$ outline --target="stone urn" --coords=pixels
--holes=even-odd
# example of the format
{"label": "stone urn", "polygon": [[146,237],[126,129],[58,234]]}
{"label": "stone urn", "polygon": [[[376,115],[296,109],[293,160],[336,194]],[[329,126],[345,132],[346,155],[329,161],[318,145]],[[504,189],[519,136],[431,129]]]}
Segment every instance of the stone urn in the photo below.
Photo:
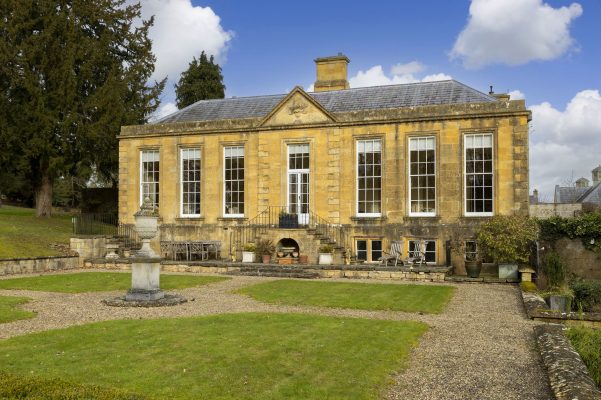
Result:
{"label": "stone urn", "polygon": [[149,197],[146,197],[139,211],[134,214],[135,224],[134,228],[139,237],[142,242],[142,246],[134,255],[138,257],[157,257],[157,256],[150,246],[150,240],[156,236],[158,232],[158,213],[155,209]]}

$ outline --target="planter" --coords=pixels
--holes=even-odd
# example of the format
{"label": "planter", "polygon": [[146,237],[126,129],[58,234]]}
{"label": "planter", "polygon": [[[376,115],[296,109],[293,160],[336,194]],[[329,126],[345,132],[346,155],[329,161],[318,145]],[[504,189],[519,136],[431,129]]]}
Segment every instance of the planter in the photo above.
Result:
{"label": "planter", "polygon": [[471,278],[478,278],[481,272],[482,268],[482,261],[480,260],[465,260],[465,267],[467,275]]}
{"label": "planter", "polygon": [[318,263],[321,265],[329,265],[333,264],[333,254],[331,253],[319,253],[319,258]]}
{"label": "planter", "polygon": [[550,309],[558,311],[565,313],[569,313],[571,310],[571,297],[566,295],[550,295],[547,300]]}
{"label": "planter", "polygon": [[503,263],[499,263],[499,271],[498,273],[499,279],[509,279],[518,280],[518,265],[516,264]]}
{"label": "planter", "polygon": [[308,255],[300,255],[299,258],[299,264],[308,264]]}
{"label": "planter", "polygon": [[271,260],[271,255],[262,255],[262,260],[263,264],[269,264]]}
{"label": "planter", "polygon": [[296,214],[284,214],[279,216],[279,228],[286,228],[291,229],[298,228],[298,218]]}
{"label": "planter", "polygon": [[242,254],[242,262],[245,263],[250,263],[254,262],[255,257],[255,253],[253,252],[247,251],[243,251]]}

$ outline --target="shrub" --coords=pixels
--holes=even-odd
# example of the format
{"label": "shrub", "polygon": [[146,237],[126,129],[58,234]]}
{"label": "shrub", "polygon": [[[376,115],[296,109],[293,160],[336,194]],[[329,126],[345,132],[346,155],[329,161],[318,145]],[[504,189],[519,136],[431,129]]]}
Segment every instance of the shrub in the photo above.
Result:
{"label": "shrub", "polygon": [[253,243],[248,243],[244,245],[243,250],[249,252],[255,252],[256,250],[256,245]]}
{"label": "shrub", "polygon": [[510,216],[498,215],[491,218],[481,226],[478,232],[477,239],[481,251],[486,257],[490,257],[497,262],[522,263],[528,263],[531,251],[531,245],[536,240],[538,232],[538,226],[535,220],[526,217],[514,215]]}
{"label": "shrub", "polygon": [[272,255],[275,251],[275,247],[272,241],[267,239],[264,239],[259,241],[256,246],[256,251],[259,256],[266,255]]}
{"label": "shrub", "polygon": [[566,267],[560,256],[556,252],[552,251],[546,255],[543,264],[543,270],[547,277],[549,282],[550,287],[555,289],[559,288],[564,285],[566,276]]}
{"label": "shrub", "polygon": [[594,330],[590,328],[580,327],[574,327],[567,330],[567,335],[575,349],[580,355],[587,367],[591,376],[598,386],[601,387],[601,330]]}
{"label": "shrub", "polygon": [[573,304],[576,311],[581,310],[587,312],[601,312],[601,281],[587,280],[575,280],[570,283],[570,287],[574,295],[574,300]]}
{"label": "shrub", "polygon": [[7,399],[53,400],[74,399],[117,400],[138,400],[145,399],[145,397],[114,388],[107,388],[94,385],[89,385],[77,384],[54,378],[41,378],[36,376],[12,374],[4,371],[0,371],[0,398]]}
{"label": "shrub", "polygon": [[523,281],[525,282],[521,282],[520,284],[522,291],[527,292],[534,293],[532,292],[537,292],[537,286],[533,282]]}
{"label": "shrub", "polygon": [[319,253],[333,253],[334,249],[335,248],[331,245],[322,245],[319,249]]}

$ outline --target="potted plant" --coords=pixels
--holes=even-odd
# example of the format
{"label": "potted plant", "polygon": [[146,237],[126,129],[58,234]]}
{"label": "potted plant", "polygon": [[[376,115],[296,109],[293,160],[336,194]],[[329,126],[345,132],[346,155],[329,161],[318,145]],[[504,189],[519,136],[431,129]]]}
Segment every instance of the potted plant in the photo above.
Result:
{"label": "potted plant", "polygon": [[461,255],[464,261],[464,264],[467,275],[471,278],[478,278],[482,269],[482,260],[478,254],[477,243],[476,239],[456,239],[451,242],[451,247],[454,253]]}
{"label": "potted plant", "polygon": [[547,278],[549,286],[549,290],[543,295],[551,310],[555,310],[563,312],[570,312],[573,294],[566,282],[566,275],[567,269],[565,264],[557,252],[552,251],[544,257],[543,266],[543,270]]}
{"label": "potted plant", "polygon": [[259,241],[256,246],[256,253],[262,256],[262,263],[266,264],[270,263],[272,254],[275,252],[275,247],[272,241],[267,239]]}
{"label": "potted plant", "polygon": [[281,211],[279,215],[279,225],[278,223],[279,228],[298,228],[298,219],[296,214],[286,213],[288,212],[282,211]]}
{"label": "potted plant", "polygon": [[254,262],[255,258],[256,246],[254,243],[248,243],[244,245],[242,255],[242,262],[245,263],[250,263]]}
{"label": "potted plant", "polygon": [[538,233],[538,225],[535,220],[524,216],[508,216],[498,215],[491,218],[486,222],[481,225],[477,235],[477,241],[480,248],[480,252],[485,256],[494,260],[499,265],[499,279],[518,279],[518,264],[528,264],[531,252],[531,245],[536,240]]}
{"label": "potted plant", "polygon": [[319,256],[318,263],[321,265],[331,265],[333,262],[333,253],[334,249],[332,245],[326,244],[328,245],[322,245],[319,249]]}

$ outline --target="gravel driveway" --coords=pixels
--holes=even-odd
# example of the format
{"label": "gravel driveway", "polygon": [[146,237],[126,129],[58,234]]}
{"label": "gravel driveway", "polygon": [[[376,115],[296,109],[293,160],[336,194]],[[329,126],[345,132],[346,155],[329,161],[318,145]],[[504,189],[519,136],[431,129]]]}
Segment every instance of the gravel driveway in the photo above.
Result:
{"label": "gravel driveway", "polygon": [[[477,284],[455,284],[457,291],[446,310],[441,315],[422,315],[411,313],[384,311],[370,311],[270,305],[256,301],[246,296],[231,294],[233,290],[255,283],[280,278],[234,277],[230,280],[194,288],[183,289],[176,291],[192,301],[174,307],[152,308],[126,308],[105,306],[101,303],[102,299],[123,294],[122,292],[65,294],[18,290],[0,290],[0,295],[32,297],[34,299],[22,308],[39,313],[36,318],[1,324],[0,339],[41,331],[105,320],[173,317],[245,312],[291,312],[395,320],[417,320],[427,323],[431,328],[413,351],[407,370],[396,378],[386,399],[552,399],[533,336],[533,323],[526,318],[518,289],[514,286]],[[377,281],[358,281],[372,284]]]}

